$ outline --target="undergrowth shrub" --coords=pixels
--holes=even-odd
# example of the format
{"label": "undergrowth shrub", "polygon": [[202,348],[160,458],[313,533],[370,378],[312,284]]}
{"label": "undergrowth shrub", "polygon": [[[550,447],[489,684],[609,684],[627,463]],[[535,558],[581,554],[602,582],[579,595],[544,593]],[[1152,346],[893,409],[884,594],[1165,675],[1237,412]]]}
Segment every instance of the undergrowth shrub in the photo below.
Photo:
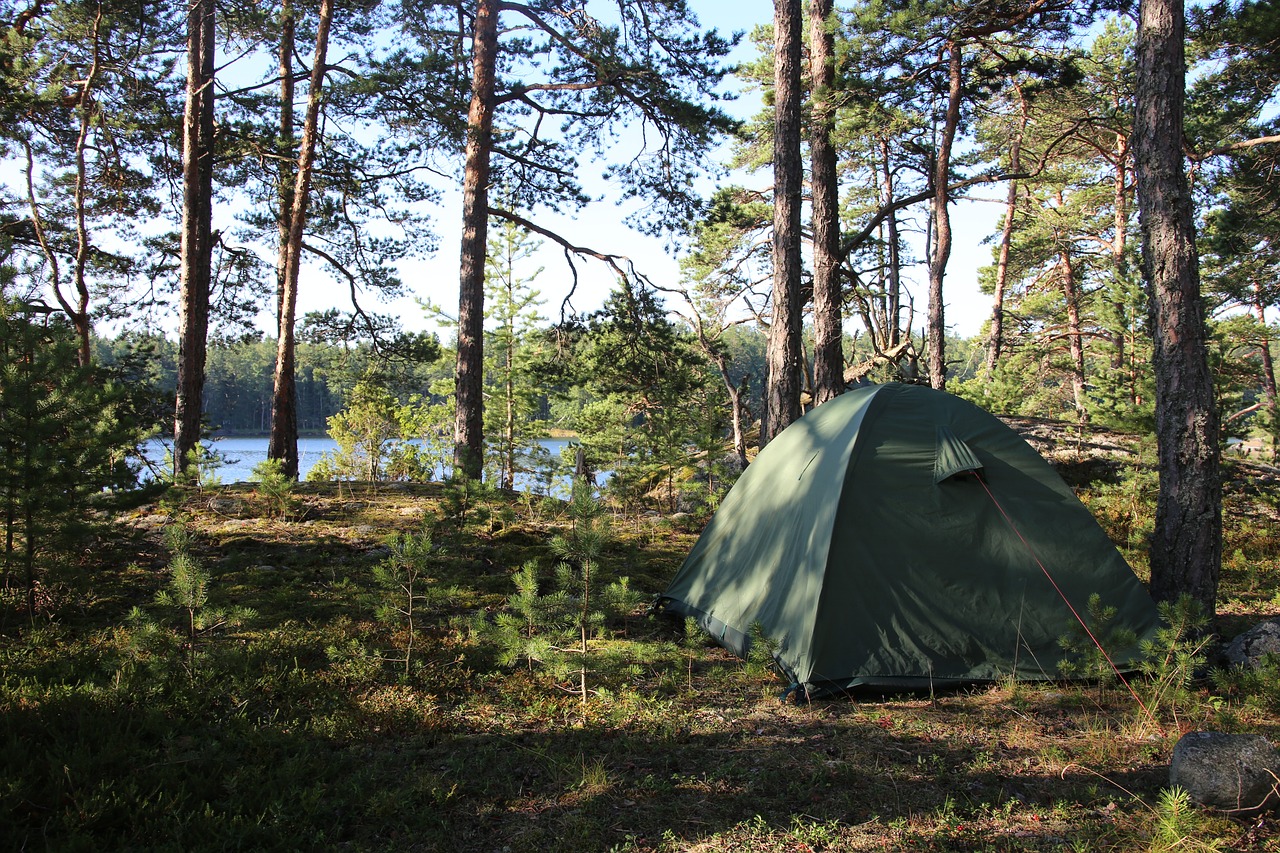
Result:
{"label": "undergrowth shrub", "polygon": [[1159,483],[1156,469],[1144,461],[1154,456],[1154,450],[1144,445],[1132,464],[1122,468],[1115,483],[1096,482],[1088,492],[1081,494],[1082,500],[1111,538],[1122,550],[1127,560],[1137,568],[1145,566],[1147,543],[1154,529],[1154,514]]}
{"label": "undergrowth shrub", "polygon": [[282,519],[292,514],[296,508],[297,502],[293,494],[295,481],[284,473],[282,460],[268,459],[254,466],[250,478],[256,485],[256,492],[267,506],[273,516]]}
{"label": "undergrowth shrub", "polygon": [[1058,643],[1064,654],[1057,667],[1060,674],[1068,678],[1098,679],[1102,684],[1111,684],[1117,677],[1112,664],[1122,652],[1134,650],[1138,642],[1137,634],[1131,629],[1114,623],[1118,610],[1113,606],[1103,605],[1099,595],[1093,592],[1088,599],[1086,618],[1089,628],[1076,624],[1069,633],[1060,637]]}
{"label": "undergrowth shrub", "polygon": [[1172,602],[1161,602],[1158,608],[1162,624],[1153,637],[1142,643],[1142,671],[1146,678],[1147,704],[1153,713],[1168,712],[1176,718],[1195,702],[1195,697],[1189,689],[1196,674],[1205,664],[1208,648],[1213,639],[1208,632],[1209,619],[1198,601],[1189,595],[1184,595]]}
{"label": "undergrowth shrub", "polygon": [[381,623],[403,630],[404,644],[398,657],[387,657],[388,661],[403,663],[406,678],[411,674],[418,636],[425,618],[458,599],[462,593],[457,586],[437,586],[430,575],[438,556],[430,534],[422,532],[417,534],[401,534],[386,541],[391,554],[374,568],[373,576],[381,596],[376,608],[376,617]]}
{"label": "undergrowth shrub", "polygon": [[168,578],[166,586],[155,595],[155,605],[177,614],[176,623],[166,626],[135,605],[127,618],[132,632],[132,649],[138,659],[152,656],[161,660],[175,661],[182,666],[190,682],[196,682],[200,661],[205,655],[204,646],[218,629],[239,626],[256,615],[252,609],[240,606],[223,607],[211,606],[209,602],[210,574],[191,552],[193,538],[188,528],[180,522],[166,529],[166,543],[172,555],[167,568]]}
{"label": "undergrowth shrub", "polygon": [[610,580],[602,560],[613,535],[604,508],[585,482],[576,485],[566,511],[570,525],[569,530],[552,538],[548,545],[558,560],[554,568],[554,584],[544,589],[536,561],[527,561],[513,576],[517,591],[506,599],[504,608],[491,622],[480,620],[475,627],[482,638],[498,648],[499,662],[506,667],[522,664],[531,671],[539,664],[563,689],[579,698],[584,705],[594,690],[588,681],[597,652],[591,640],[606,637],[610,620],[622,623],[622,634],[627,632],[627,620],[644,598],[631,588],[628,577]]}

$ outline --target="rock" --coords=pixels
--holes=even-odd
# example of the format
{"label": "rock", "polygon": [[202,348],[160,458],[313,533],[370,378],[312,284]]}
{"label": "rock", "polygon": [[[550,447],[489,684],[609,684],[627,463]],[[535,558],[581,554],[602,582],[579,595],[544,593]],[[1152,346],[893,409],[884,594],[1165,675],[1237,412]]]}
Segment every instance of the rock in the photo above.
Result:
{"label": "rock", "polygon": [[242,503],[238,500],[230,498],[214,498],[209,500],[208,505],[209,510],[220,515],[235,515],[239,514],[242,508]]}
{"label": "rock", "polygon": [[746,469],[742,459],[732,452],[718,460],[718,466],[722,472],[722,476],[735,477],[739,476]]}
{"label": "rock", "polygon": [[1234,665],[1241,665],[1257,668],[1267,654],[1280,655],[1280,619],[1270,619],[1259,624],[1237,636],[1228,646],[1225,653],[1228,662]]}
{"label": "rock", "polygon": [[1190,732],[1182,737],[1174,748],[1170,770],[1170,784],[1185,789],[1194,801],[1207,806],[1234,812],[1258,810],[1275,804],[1277,780],[1273,773],[1280,774],[1280,754],[1265,737],[1258,735],[1239,735],[1216,732]]}

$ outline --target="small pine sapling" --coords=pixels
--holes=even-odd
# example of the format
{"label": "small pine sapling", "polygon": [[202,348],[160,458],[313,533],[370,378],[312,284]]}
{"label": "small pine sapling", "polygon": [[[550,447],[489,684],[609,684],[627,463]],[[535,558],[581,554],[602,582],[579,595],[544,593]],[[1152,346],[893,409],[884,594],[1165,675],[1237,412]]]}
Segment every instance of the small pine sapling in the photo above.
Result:
{"label": "small pine sapling", "polygon": [[646,596],[636,590],[632,589],[628,577],[624,576],[606,586],[602,595],[602,602],[607,613],[621,618],[623,626],[623,636],[627,636],[629,625],[629,619],[646,600]]}
{"label": "small pine sapling", "polygon": [[1158,609],[1162,624],[1151,639],[1143,641],[1141,648],[1143,657],[1142,670],[1148,679],[1149,702],[1153,710],[1165,709],[1177,716],[1178,708],[1193,700],[1189,688],[1197,670],[1205,664],[1208,648],[1214,637],[1208,632],[1209,620],[1197,599],[1185,594],[1174,601],[1160,602]]}
{"label": "small pine sapling", "polygon": [[777,665],[775,661],[775,654],[778,648],[778,642],[766,634],[763,625],[757,622],[752,624],[749,630],[749,639],[745,669],[748,674],[760,676],[777,671]]}
{"label": "small pine sapling", "polygon": [[440,605],[457,599],[462,593],[457,587],[434,588],[429,572],[436,559],[431,535],[425,532],[417,534],[405,534],[393,537],[386,542],[392,553],[373,569],[374,581],[384,594],[376,609],[377,620],[393,627],[403,626],[405,633],[405,645],[402,657],[387,659],[404,665],[404,674],[407,678],[411,674],[418,632],[422,617]]}
{"label": "small pine sapling", "polygon": [[462,535],[468,523],[481,524],[489,518],[488,500],[492,497],[493,488],[480,479],[467,477],[460,474],[446,480],[441,501],[442,513],[451,523],[457,535]]}
{"label": "small pine sapling", "polygon": [[[209,605],[210,574],[191,553],[193,538],[185,525],[175,524],[166,529],[165,538],[172,554],[168,567],[169,579],[166,587],[156,594],[155,599],[157,605],[178,610],[182,615],[182,632],[185,636],[186,659],[183,664],[191,681],[195,680],[199,655],[199,647],[203,639],[220,628],[239,626],[256,615],[252,609],[244,607],[213,607]],[[135,608],[129,619],[142,636],[156,637],[157,628],[139,608]]]}
{"label": "small pine sapling", "polygon": [[1094,592],[1088,599],[1087,613],[1088,631],[1082,626],[1075,626],[1071,632],[1059,637],[1058,644],[1064,653],[1057,666],[1059,674],[1067,678],[1097,679],[1100,687],[1112,683],[1117,676],[1111,663],[1121,651],[1135,649],[1138,642],[1137,634],[1131,629],[1114,624],[1117,610],[1114,606],[1103,605],[1100,596]]}
{"label": "small pine sapling", "polygon": [[693,683],[693,667],[695,654],[705,646],[705,635],[695,618],[691,616],[687,616],[684,621],[684,634],[682,640],[682,645],[686,651],[687,661],[687,680],[688,688],[692,691]]}
{"label": "small pine sapling", "polygon": [[281,459],[267,459],[255,466],[250,477],[256,485],[257,494],[263,499],[272,513],[278,518],[283,519],[290,515],[296,508],[296,501],[293,495],[295,481],[284,473]]}
{"label": "small pine sapling", "polygon": [[517,592],[506,600],[507,610],[497,615],[489,634],[499,649],[499,662],[504,666],[513,666],[522,661],[531,672],[535,662],[545,664],[552,660],[560,646],[572,637],[575,620],[574,601],[562,590],[540,595],[537,563],[531,560],[523,564],[513,577]]}
{"label": "small pine sapling", "polygon": [[563,589],[576,588],[578,646],[571,651],[579,656],[579,666],[569,671],[578,678],[577,693],[584,705],[589,695],[587,686],[589,645],[589,637],[604,621],[604,614],[596,609],[593,572],[597,569],[611,536],[607,519],[603,508],[585,482],[576,482],[567,510],[572,525],[566,534],[555,536],[550,544],[552,550],[562,561],[556,568]]}

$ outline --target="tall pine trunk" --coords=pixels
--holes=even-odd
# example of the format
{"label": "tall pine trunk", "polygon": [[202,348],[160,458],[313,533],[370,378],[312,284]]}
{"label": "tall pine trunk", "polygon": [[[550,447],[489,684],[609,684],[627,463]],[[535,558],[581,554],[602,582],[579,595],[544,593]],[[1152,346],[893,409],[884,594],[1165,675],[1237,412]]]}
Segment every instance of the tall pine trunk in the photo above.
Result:
{"label": "tall pine trunk", "polygon": [[[1008,269],[1017,204],[1019,181],[1011,177],[1006,195],[1005,210],[999,245],[994,286],[992,311],[984,372],[989,377],[995,370],[1003,350],[1004,340],[1004,299],[1007,283]],[[1021,145],[1028,121],[1028,106],[1020,88],[1018,88],[1020,111],[1019,128],[1011,140],[1009,169],[1014,174],[1021,170]]]}
{"label": "tall pine trunk", "polygon": [[1195,241],[1192,203],[1183,160],[1184,13],[1182,0],[1141,0],[1139,7],[1138,49],[1134,143],[1145,284],[1149,289],[1156,396],[1156,424],[1160,485],[1150,551],[1152,596],[1164,602],[1188,593],[1200,602],[1207,615],[1214,614],[1221,559],[1221,487],[1219,475],[1219,426],[1206,354],[1206,334]]}
{"label": "tall pine trunk", "polygon": [[1073,402],[1078,422],[1085,423],[1088,419],[1083,334],[1081,325],[1079,285],[1073,259],[1068,248],[1064,248],[1061,253],[1060,260],[1063,294],[1067,318],[1067,333],[1071,366],[1071,378],[1073,394]]}
{"label": "tall pine trunk", "polygon": [[933,178],[934,186],[933,208],[934,240],[929,266],[928,335],[928,359],[927,366],[931,388],[945,390],[946,365],[945,356],[945,328],[943,282],[952,247],[952,236],[949,212],[950,194],[949,186],[951,154],[960,119],[963,50],[959,41],[952,41],[948,48],[948,98],[942,134],[938,147]]}
{"label": "tall pine trunk", "polygon": [[[886,218],[887,269],[886,320],[885,326],[887,330],[884,336],[883,347],[885,351],[891,350],[899,344],[901,336],[901,276],[900,241],[896,211],[891,210]],[[887,139],[882,139],[880,145],[881,160],[884,174],[883,187],[885,205],[892,205],[894,194],[894,181],[890,155],[890,146]]]}
{"label": "tall pine trunk", "polygon": [[[1112,336],[1112,367],[1117,371],[1124,369],[1126,357],[1126,336],[1129,323],[1129,311],[1124,298],[1127,289],[1128,275],[1127,242],[1129,213],[1128,196],[1128,173],[1129,139],[1117,132],[1115,145],[1116,157],[1115,173],[1113,177],[1113,211],[1114,233],[1110,246],[1113,273],[1117,285],[1112,307],[1116,317],[1117,327]],[[1133,383],[1130,382],[1131,405],[1135,404]]]}
{"label": "tall pine trunk", "polygon": [[87,275],[87,264],[93,249],[89,236],[87,218],[89,185],[88,162],[88,151],[94,148],[91,131],[96,113],[93,90],[102,71],[101,34],[103,11],[99,5],[92,27],[91,36],[91,62],[82,81],[77,105],[79,114],[79,128],[75,149],[75,170],[74,199],[76,246],[73,268],[73,284],[77,304],[72,308],[58,293],[58,297],[77,334],[79,364],[86,367],[92,362],[91,339],[90,298]]}
{"label": "tall pine trunk", "polygon": [[841,394],[844,389],[843,373],[844,369],[841,286],[838,265],[840,234],[836,153],[831,137],[834,126],[834,110],[830,101],[834,79],[834,37],[829,28],[833,5],[832,0],[810,0],[810,38],[811,114],[810,137],[814,315],[814,361],[813,394],[815,404],[821,404]]}
{"label": "tall pine trunk", "polygon": [[283,474],[296,479],[299,472],[297,404],[295,373],[295,327],[301,252],[319,129],[319,117],[327,57],[327,44],[335,0],[321,0],[315,50],[310,78],[306,116],[304,121],[290,213],[285,276],[280,297],[279,332],[274,380],[272,421],[268,452],[269,458],[281,460]]}
{"label": "tall pine trunk", "polygon": [[[1266,303],[1262,288],[1255,282],[1254,289],[1254,307],[1258,321],[1263,331],[1260,348],[1260,356],[1262,364],[1262,379],[1264,395],[1264,405],[1273,429],[1280,414],[1280,401],[1277,394],[1277,386],[1274,366],[1271,350],[1271,342],[1265,313]],[[1273,465],[1280,456],[1280,447],[1272,437],[1271,458]]]}
{"label": "tall pine trunk", "polygon": [[214,0],[195,0],[188,14],[188,63],[183,135],[183,213],[181,249],[179,358],[176,395],[173,457],[175,476],[187,470],[190,454],[199,442],[203,415],[202,399],[205,374],[211,281],[212,247],[212,189],[213,167],[215,14]]}
{"label": "tall pine trunk", "polygon": [[483,469],[483,353],[484,277],[487,248],[488,203],[497,61],[499,4],[493,0],[478,0],[473,38],[473,77],[468,119],[463,190],[463,229],[461,251],[457,353],[456,366],[455,471],[468,478],[479,479]]}
{"label": "tall pine trunk", "polygon": [[799,0],[775,0],[775,100],[773,266],[772,312],[767,351],[767,377],[759,443],[761,448],[800,416],[801,358],[801,323],[802,307],[799,296],[801,276],[801,201],[802,183],[800,107],[801,8]]}
{"label": "tall pine trunk", "polygon": [[292,0],[282,0],[280,16],[281,33],[278,54],[280,85],[280,106],[278,136],[276,147],[278,157],[277,188],[277,217],[278,249],[276,275],[277,283],[277,327],[281,316],[286,283],[291,228],[289,218],[292,211],[296,161],[293,114],[295,99],[293,56],[295,45],[295,21]]}

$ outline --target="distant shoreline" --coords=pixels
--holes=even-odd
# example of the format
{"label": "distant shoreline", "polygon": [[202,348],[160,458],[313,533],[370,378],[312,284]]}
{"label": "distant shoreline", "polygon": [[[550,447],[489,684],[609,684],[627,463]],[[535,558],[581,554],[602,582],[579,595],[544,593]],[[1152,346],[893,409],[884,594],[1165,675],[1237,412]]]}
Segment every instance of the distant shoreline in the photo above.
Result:
{"label": "distant shoreline", "polygon": [[[224,438],[259,439],[270,439],[270,432],[246,431],[220,431],[212,434],[208,437],[213,440]],[[578,433],[573,430],[557,428],[550,428],[538,439],[578,439]],[[328,433],[324,431],[299,431],[298,438],[328,438]]]}

